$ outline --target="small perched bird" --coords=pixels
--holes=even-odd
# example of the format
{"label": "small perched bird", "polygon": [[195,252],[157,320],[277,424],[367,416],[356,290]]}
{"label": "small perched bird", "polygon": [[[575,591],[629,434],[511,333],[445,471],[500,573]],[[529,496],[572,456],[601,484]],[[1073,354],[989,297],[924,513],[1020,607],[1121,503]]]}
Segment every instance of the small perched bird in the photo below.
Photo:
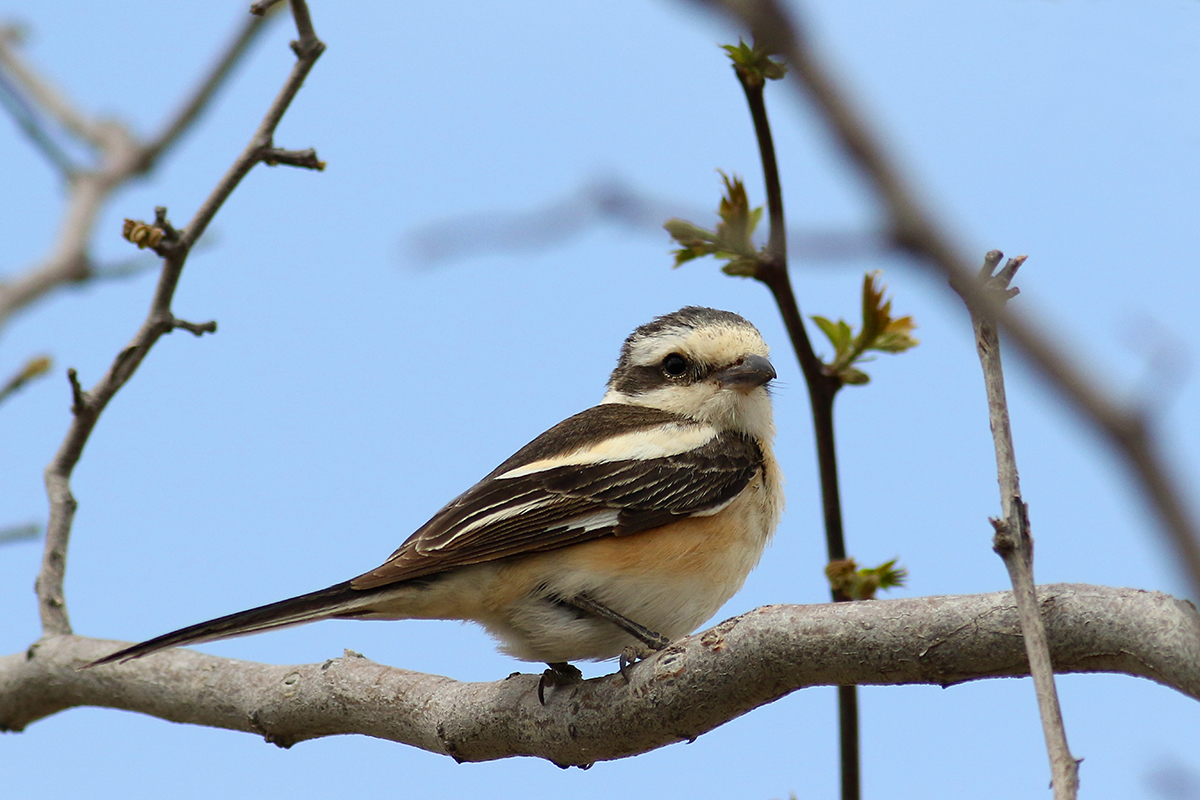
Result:
{"label": "small perched bird", "polygon": [[637,328],[625,341],[601,404],[568,418],[531,442],[422,525],[380,567],[328,588],[184,628],[109,655],[88,666],[132,659],[166,648],[236,636],[323,619],[457,619],[478,622],[497,640],[502,651],[519,659],[549,663],[542,686],[577,679],[578,672],[568,661],[622,658],[621,666],[689,633],[707,620],[740,588],[776,529],[783,505],[780,471],[771,449],[774,429],[768,383],[776,377],[763,338],[752,324],[736,313],[688,306]]}

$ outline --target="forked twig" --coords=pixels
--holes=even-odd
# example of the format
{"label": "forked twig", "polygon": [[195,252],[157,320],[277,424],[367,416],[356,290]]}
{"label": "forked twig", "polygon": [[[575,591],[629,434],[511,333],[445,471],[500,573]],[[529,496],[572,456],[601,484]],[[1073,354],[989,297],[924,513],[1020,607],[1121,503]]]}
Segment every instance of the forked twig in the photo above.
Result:
{"label": "forked twig", "polygon": [[300,38],[292,46],[298,58],[283,86],[250,141],[183,230],[177,232],[166,219],[166,209],[159,209],[152,227],[161,234],[153,248],[163,259],[159,281],[146,319],[129,344],[120,351],[103,377],[88,392],[83,390],[73,370],[69,371],[73,396],[73,419],[64,441],[44,473],[51,508],[43,560],[36,585],[44,636],[69,634],[71,630],[62,589],[70,531],[77,503],[70,489],[71,474],[98,419],[112,397],[126,383],[161,336],[181,328],[198,335],[216,330],[215,322],[197,324],[178,319],[171,312],[172,299],[184,265],[191,250],[221,206],[248,172],[274,150],[273,135],[278,123],[325,46],[314,34],[304,0],[291,0]]}
{"label": "forked twig", "polygon": [[[1056,689],[1049,645],[1036,594],[1033,571],[1033,541],[1029,526],[1028,507],[1022,500],[1005,390],[998,328],[994,319],[984,310],[973,310],[972,317],[977,349],[982,365],[996,456],[1003,518],[991,520],[995,532],[993,547],[1003,560],[1011,581],[1026,652],[1035,689],[1052,773],[1052,784],[1056,800],[1074,800],[1078,792],[1078,763],[1069,750]],[[1003,255],[994,249],[986,254],[979,279],[981,286],[994,295],[996,304],[1002,304],[1019,292],[1010,287],[1012,278],[1025,260],[1024,255],[1010,259],[998,273],[993,274]]]}

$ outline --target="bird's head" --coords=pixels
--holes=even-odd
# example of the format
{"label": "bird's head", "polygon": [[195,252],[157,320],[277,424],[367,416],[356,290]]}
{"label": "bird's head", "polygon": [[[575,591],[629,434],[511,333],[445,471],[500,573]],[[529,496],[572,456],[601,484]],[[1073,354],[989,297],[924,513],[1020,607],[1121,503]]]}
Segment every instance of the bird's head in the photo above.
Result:
{"label": "bird's head", "polygon": [[702,307],[688,307],[657,318],[635,330],[624,342],[617,365],[608,382],[608,390],[602,402],[641,405],[679,414],[724,430],[734,430],[769,440],[774,432],[770,397],[766,385],[777,376],[768,358],[769,350],[757,329],[743,317],[730,312]]}

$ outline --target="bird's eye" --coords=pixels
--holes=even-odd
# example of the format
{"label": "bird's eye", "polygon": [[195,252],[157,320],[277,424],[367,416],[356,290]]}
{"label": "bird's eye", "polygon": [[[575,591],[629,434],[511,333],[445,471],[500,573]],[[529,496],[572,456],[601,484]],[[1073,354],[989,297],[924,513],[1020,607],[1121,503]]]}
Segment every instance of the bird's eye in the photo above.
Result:
{"label": "bird's eye", "polygon": [[679,377],[685,374],[688,369],[688,362],[686,358],[678,353],[672,353],[663,358],[662,367],[666,375],[673,377]]}

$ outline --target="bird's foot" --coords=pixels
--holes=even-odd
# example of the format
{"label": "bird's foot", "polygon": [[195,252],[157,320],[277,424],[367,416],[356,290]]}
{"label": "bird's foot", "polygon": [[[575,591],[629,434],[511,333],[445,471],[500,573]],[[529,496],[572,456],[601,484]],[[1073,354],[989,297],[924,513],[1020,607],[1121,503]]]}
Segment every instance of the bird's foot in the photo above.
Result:
{"label": "bird's foot", "polygon": [[628,669],[631,665],[649,656],[652,650],[643,646],[629,645],[624,648],[619,657],[619,672],[628,685],[630,682],[630,675]]}

